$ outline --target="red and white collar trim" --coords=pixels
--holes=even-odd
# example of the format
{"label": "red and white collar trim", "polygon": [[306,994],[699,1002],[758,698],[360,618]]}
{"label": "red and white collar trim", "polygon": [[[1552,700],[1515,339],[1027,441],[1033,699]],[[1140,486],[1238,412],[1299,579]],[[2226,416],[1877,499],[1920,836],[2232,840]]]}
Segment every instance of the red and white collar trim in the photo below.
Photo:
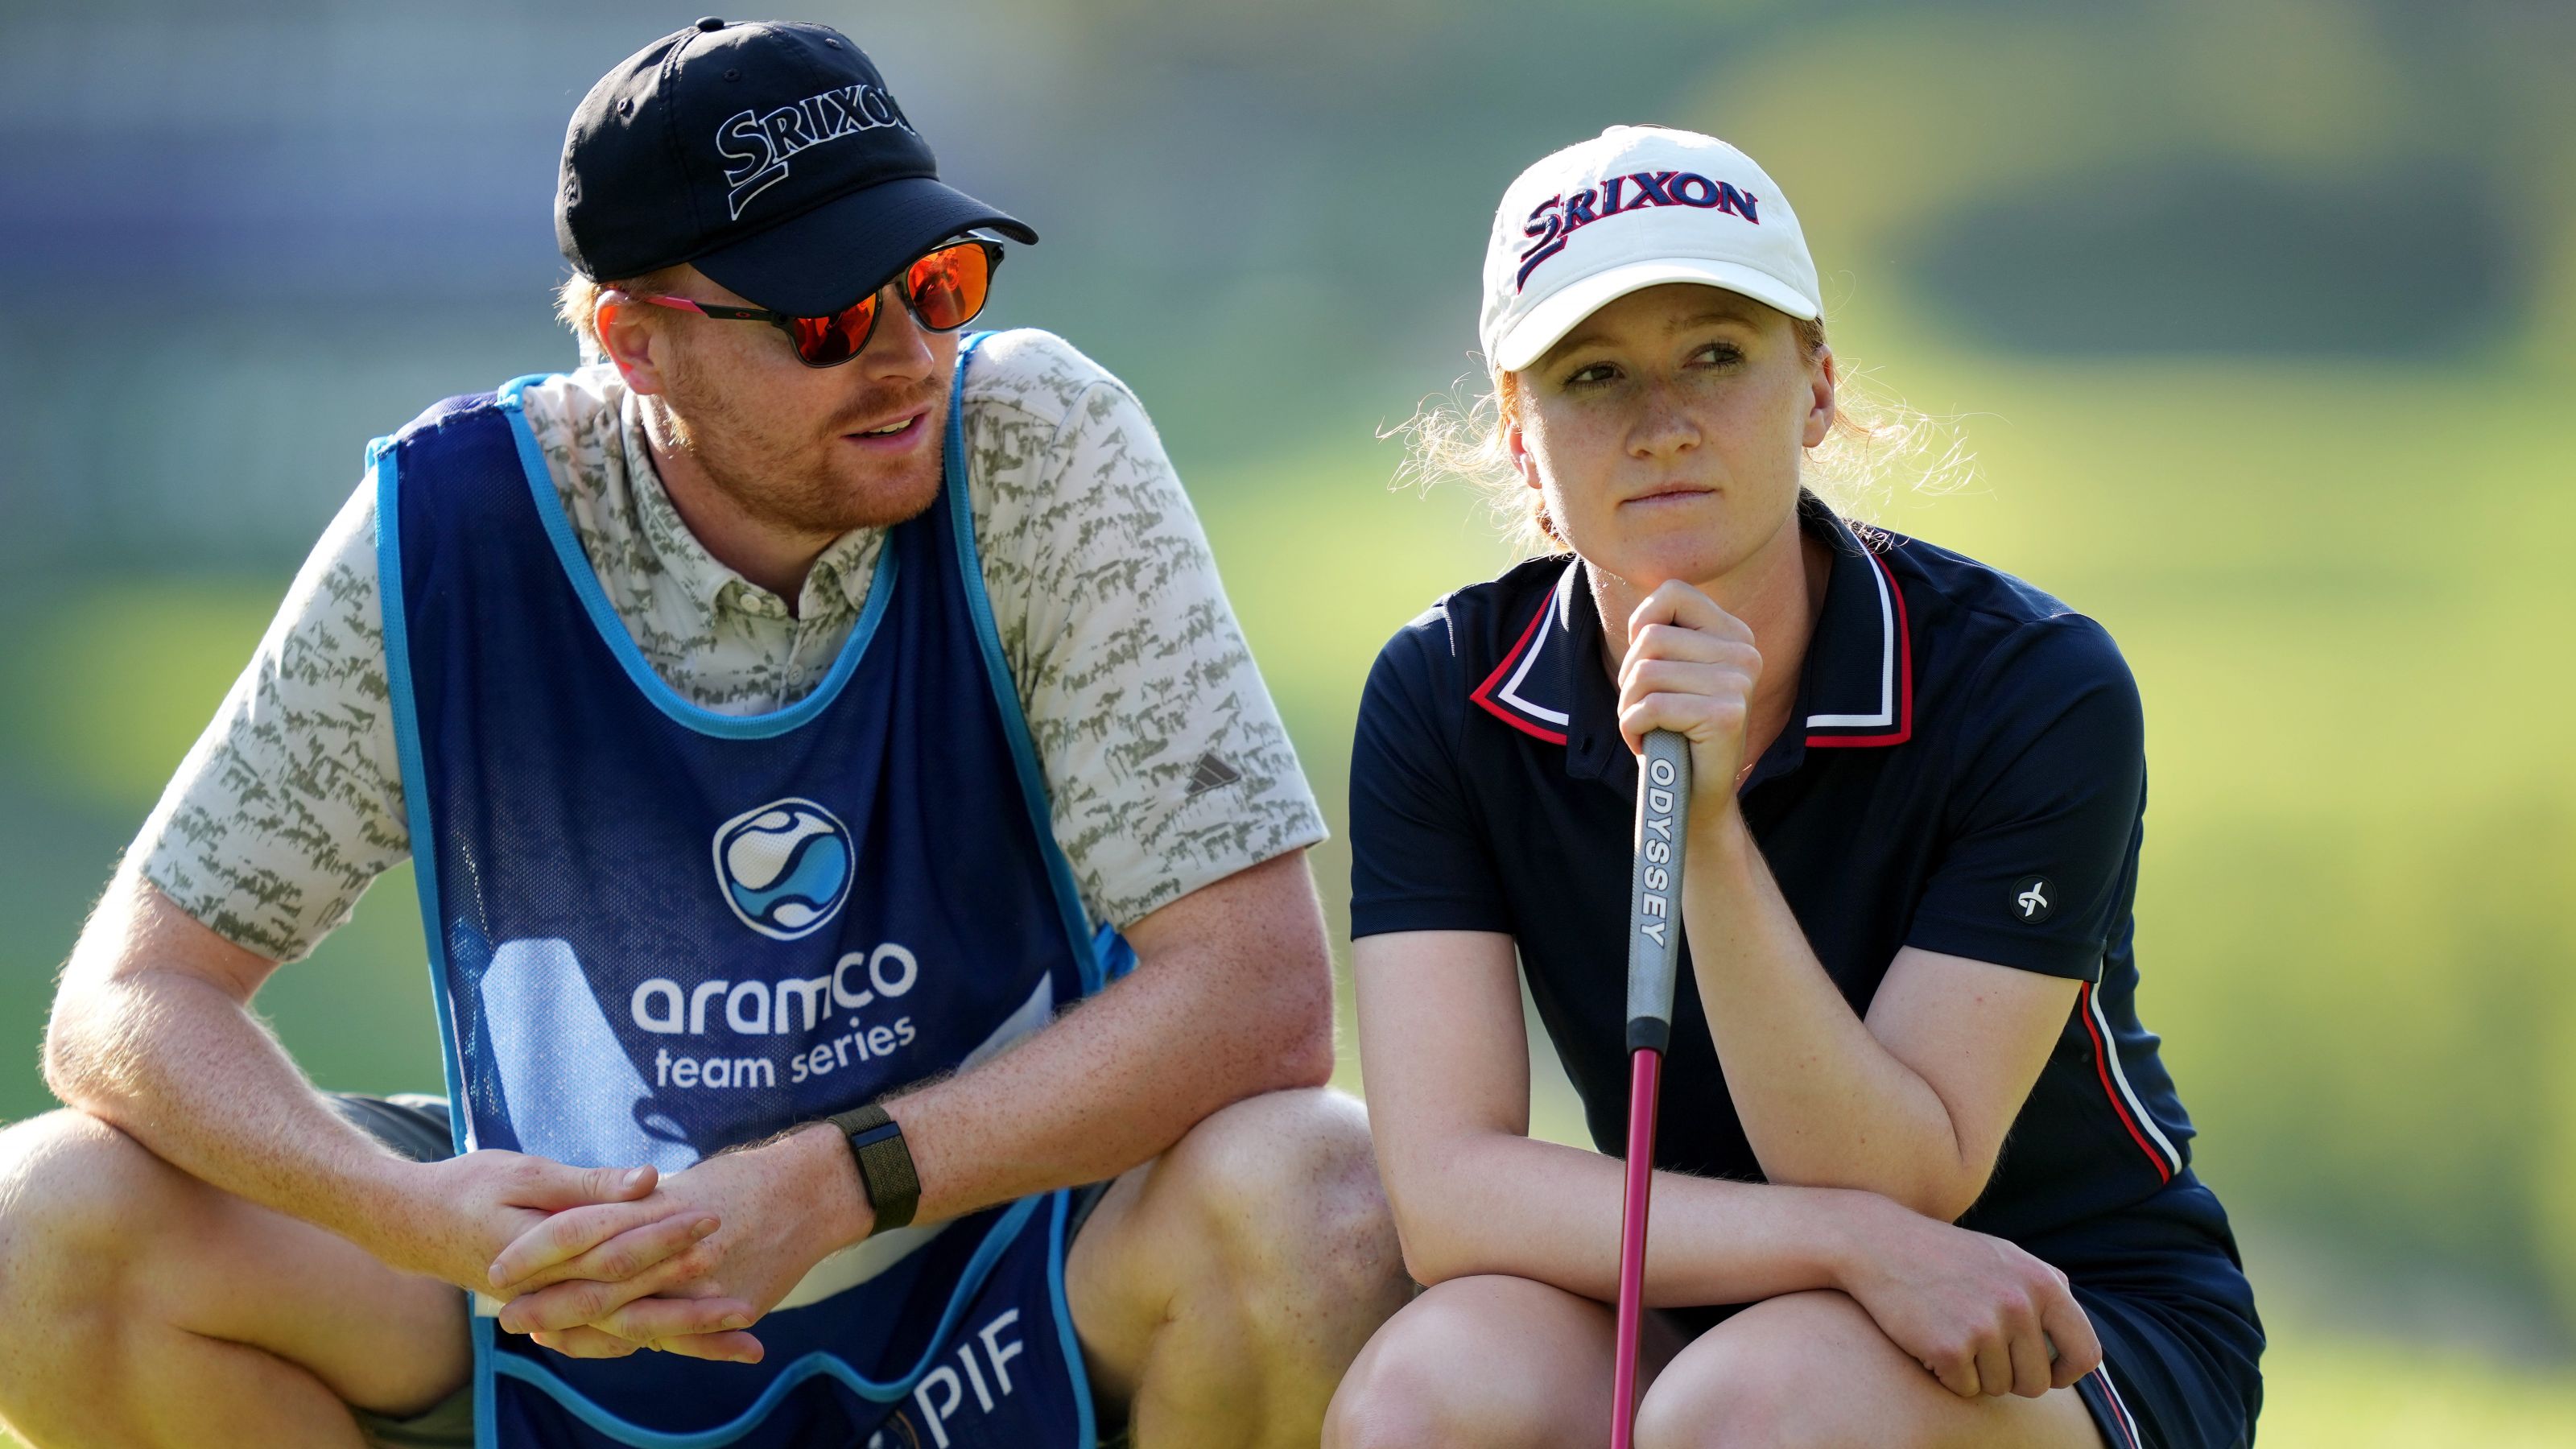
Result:
{"label": "red and white collar trim", "polygon": [[1885,557],[1863,544],[1860,555],[1871,564],[1870,579],[1875,586],[1880,642],[1877,707],[1869,712],[1819,712],[1806,717],[1808,747],[1866,747],[1896,745],[1910,739],[1913,698],[1911,631],[1903,594]]}
{"label": "red and white collar trim", "polygon": [[[1911,739],[1914,707],[1913,651],[1906,599],[1876,534],[1866,541],[1819,507],[1820,521],[1810,524],[1827,533],[1836,553],[1827,599],[1804,665],[1808,677],[1801,691],[1813,703],[1846,707],[1818,709],[1804,718],[1804,743],[1811,748],[1883,747]],[[1580,560],[1570,560],[1551,591],[1525,621],[1497,664],[1470,693],[1474,703],[1515,730],[1549,743],[1565,745],[1577,696],[1597,684],[1580,677],[1591,652],[1573,633],[1578,616],[1590,627],[1588,599],[1579,609],[1574,594],[1582,579]]]}
{"label": "red and white collar trim", "polygon": [[1495,668],[1471,694],[1471,700],[1512,727],[1549,743],[1566,744],[1569,712],[1536,702],[1527,695],[1532,673],[1553,638],[1561,651],[1570,647],[1570,607],[1571,590],[1578,575],[1579,564],[1570,563],[1555,586]]}

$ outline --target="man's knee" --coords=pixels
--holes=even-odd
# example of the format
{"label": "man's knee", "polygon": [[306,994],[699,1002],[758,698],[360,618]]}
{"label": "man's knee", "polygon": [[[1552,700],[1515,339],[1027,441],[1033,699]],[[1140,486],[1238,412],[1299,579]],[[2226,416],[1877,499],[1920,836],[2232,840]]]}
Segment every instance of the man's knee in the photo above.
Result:
{"label": "man's knee", "polygon": [[1371,1149],[1364,1109],[1352,1098],[1324,1089],[1282,1091],[1239,1102],[1210,1116],[1169,1151],[1159,1169],[1207,1227],[1211,1247],[1241,1281],[1264,1283],[1267,1290],[1338,1307],[1371,1305],[1380,1319],[1401,1303],[1405,1282],[1398,1243]]}
{"label": "man's knee", "polygon": [[[156,1240],[185,1218],[193,1199],[207,1191],[114,1127],[78,1111],[58,1110],[0,1131],[0,1305],[16,1311],[110,1307],[112,1285]],[[65,1304],[48,1303],[72,1289]]]}
{"label": "man's knee", "polygon": [[1692,1345],[1646,1392],[1638,1410],[1636,1442],[1643,1449],[1734,1449],[1761,1446],[1794,1449],[1834,1442],[1837,1430],[1827,1410],[1842,1396],[1834,1377],[1851,1363],[1851,1355],[1834,1342],[1850,1330],[1849,1317],[1862,1311],[1840,1292],[1818,1291],[1771,1300],[1739,1314]]}
{"label": "man's knee", "polygon": [[95,1393],[111,1365],[122,1362],[126,1336],[150,1314],[147,1264],[175,1226],[184,1227],[191,1190],[204,1191],[118,1130],[86,1114],[65,1110],[22,1122],[0,1133],[0,1326],[0,1410],[13,1420],[32,1413],[40,1423],[62,1407],[65,1394]]}

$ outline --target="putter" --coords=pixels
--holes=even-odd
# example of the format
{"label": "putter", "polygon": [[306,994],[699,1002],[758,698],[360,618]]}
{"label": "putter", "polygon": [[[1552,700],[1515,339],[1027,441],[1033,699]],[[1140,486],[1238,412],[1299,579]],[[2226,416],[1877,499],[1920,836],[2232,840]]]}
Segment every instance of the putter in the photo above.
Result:
{"label": "putter", "polygon": [[1691,767],[1687,740],[1676,732],[1660,730],[1648,733],[1640,766],[1629,930],[1627,1043],[1631,1052],[1632,1077],[1616,1320],[1612,1449],[1632,1449],[1637,1394],[1644,1263],[1662,1056],[1668,1044],[1681,929],[1680,900]]}

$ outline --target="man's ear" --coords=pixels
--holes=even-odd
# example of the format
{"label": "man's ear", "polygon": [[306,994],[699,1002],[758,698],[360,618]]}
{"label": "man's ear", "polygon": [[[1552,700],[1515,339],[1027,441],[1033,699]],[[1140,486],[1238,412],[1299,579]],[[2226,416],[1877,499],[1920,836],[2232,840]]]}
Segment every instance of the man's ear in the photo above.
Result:
{"label": "man's ear", "polygon": [[661,332],[651,304],[638,302],[620,292],[611,291],[597,304],[594,314],[594,329],[606,358],[616,366],[627,386],[639,395],[659,395],[662,391],[657,355]]}

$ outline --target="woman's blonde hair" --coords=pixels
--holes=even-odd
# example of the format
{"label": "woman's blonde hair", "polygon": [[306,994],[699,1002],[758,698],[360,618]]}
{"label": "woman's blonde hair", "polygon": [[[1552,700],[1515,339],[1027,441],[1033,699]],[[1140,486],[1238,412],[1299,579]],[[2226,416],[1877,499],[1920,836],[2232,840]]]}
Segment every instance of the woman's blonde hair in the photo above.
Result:
{"label": "woman's blonde hair", "polygon": [[[1965,482],[1972,462],[1960,441],[1941,421],[1859,384],[1851,368],[1838,362],[1836,412],[1825,441],[1807,451],[1800,482],[1844,517],[1866,522],[1888,498],[1901,477],[1914,491],[1949,492]],[[1506,430],[1521,402],[1515,373],[1490,374],[1488,387],[1470,400],[1456,392],[1427,398],[1412,418],[1383,435],[1403,438],[1408,454],[1398,473],[1397,485],[1426,487],[1445,478],[1461,479],[1485,491],[1516,545],[1530,553],[1570,552],[1548,515],[1543,494],[1525,486],[1507,451]],[[1825,352],[1826,340],[1822,320],[1792,320],[1803,353],[1810,361]]]}

